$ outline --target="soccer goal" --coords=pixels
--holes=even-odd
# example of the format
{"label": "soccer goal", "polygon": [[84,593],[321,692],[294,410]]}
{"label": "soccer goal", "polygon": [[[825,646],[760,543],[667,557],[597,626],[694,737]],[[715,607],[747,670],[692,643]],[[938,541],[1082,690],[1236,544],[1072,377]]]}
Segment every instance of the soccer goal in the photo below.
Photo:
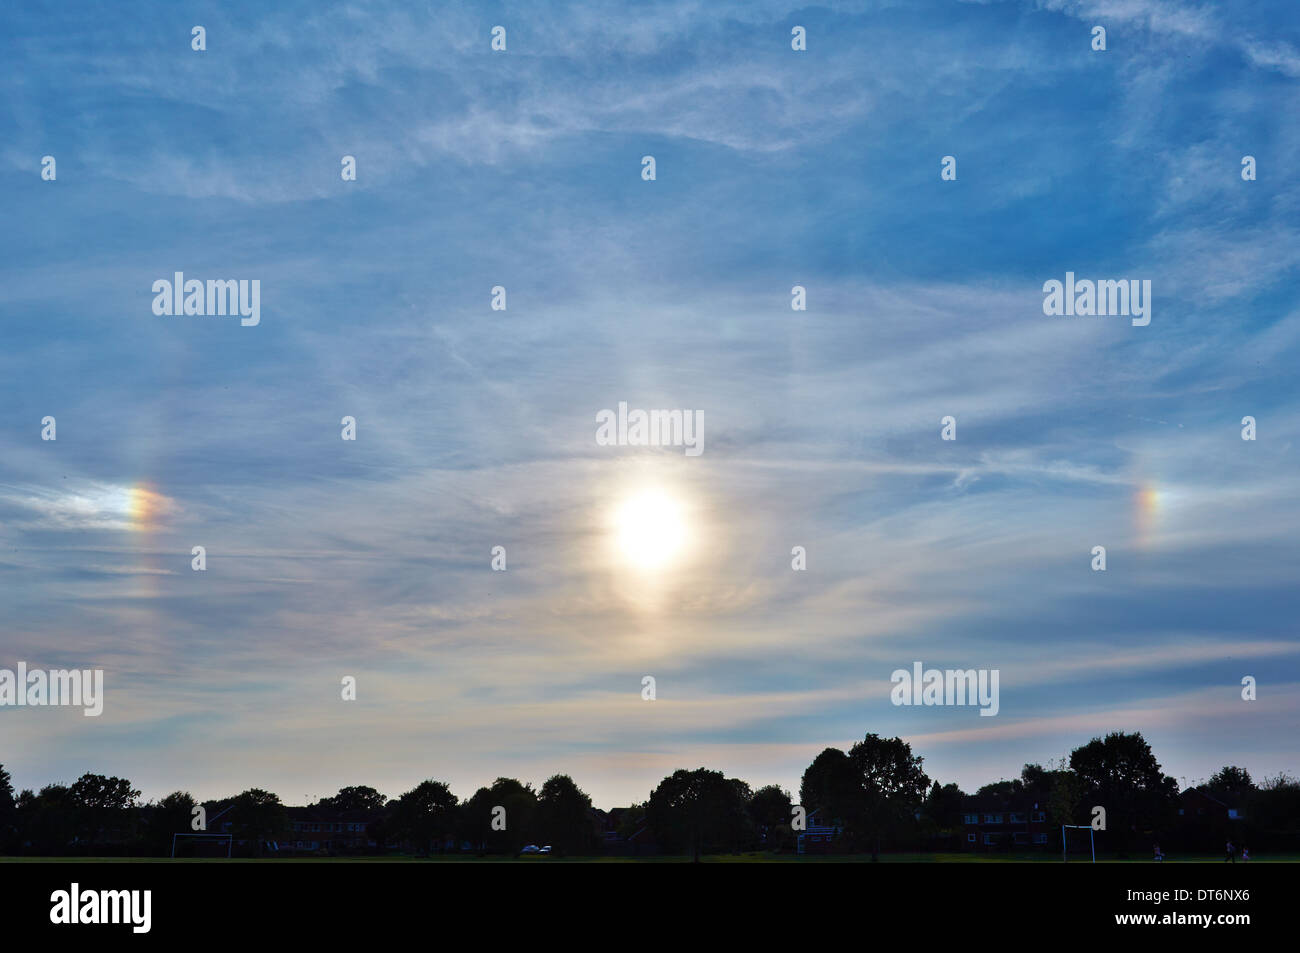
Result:
{"label": "soccer goal", "polygon": [[[1062,825],[1062,839],[1063,861],[1068,862],[1069,858],[1069,848],[1070,838],[1066,831],[1073,830],[1088,830],[1089,851],[1091,856],[1091,861],[1095,864],[1095,843],[1093,829],[1090,825]],[[1076,834],[1075,840],[1081,843],[1082,837]]]}
{"label": "soccer goal", "polygon": [[[175,833],[173,839],[171,858],[177,858],[178,838],[185,838],[180,843],[182,850],[182,856],[221,857],[230,858],[233,840],[232,834],[191,833]],[[220,852],[224,848],[224,855]]]}

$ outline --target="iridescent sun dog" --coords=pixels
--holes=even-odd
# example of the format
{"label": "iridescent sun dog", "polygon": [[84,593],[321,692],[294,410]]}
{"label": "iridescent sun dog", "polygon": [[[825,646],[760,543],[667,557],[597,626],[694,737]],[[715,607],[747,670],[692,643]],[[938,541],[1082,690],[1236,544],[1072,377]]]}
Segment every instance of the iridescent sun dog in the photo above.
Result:
{"label": "iridescent sun dog", "polygon": [[126,503],[127,516],[133,529],[146,531],[155,529],[161,517],[171,509],[170,501],[164,496],[156,492],[148,484],[135,484],[128,489]]}
{"label": "iridescent sun dog", "polygon": [[1135,519],[1139,546],[1146,547],[1150,545],[1156,532],[1164,495],[1156,484],[1149,482],[1143,482],[1136,491],[1134,498]]}

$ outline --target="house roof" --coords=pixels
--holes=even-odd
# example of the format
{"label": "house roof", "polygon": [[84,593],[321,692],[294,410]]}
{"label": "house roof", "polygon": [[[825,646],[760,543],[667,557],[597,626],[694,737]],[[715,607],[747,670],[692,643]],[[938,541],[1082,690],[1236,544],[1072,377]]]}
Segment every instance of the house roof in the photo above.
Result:
{"label": "house roof", "polygon": [[1185,790],[1180,794],[1180,798],[1185,798],[1193,794],[1198,795],[1222,807],[1226,810],[1235,809],[1235,806],[1224,802],[1204,788],[1196,785]]}
{"label": "house roof", "polygon": [[1035,803],[1039,805],[1038,809],[1042,809],[1041,801],[1036,802],[1033,795],[1024,793],[1010,795],[988,794],[965,795],[962,801],[962,810],[970,812],[1009,812],[1026,813],[1035,809]]}
{"label": "house roof", "polygon": [[333,809],[327,806],[312,805],[305,807],[285,806],[285,813],[291,821],[368,822],[379,819],[382,815],[381,811],[360,809],[342,811]]}

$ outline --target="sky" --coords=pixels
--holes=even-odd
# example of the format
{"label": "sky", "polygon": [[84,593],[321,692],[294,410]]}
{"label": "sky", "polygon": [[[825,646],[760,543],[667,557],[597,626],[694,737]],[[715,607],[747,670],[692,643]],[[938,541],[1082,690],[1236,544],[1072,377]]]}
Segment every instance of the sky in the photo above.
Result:
{"label": "sky", "polygon": [[[211,799],[259,786],[296,805],[362,783],[393,797],[432,777],[465,798],[500,775],[535,783],[566,772],[604,809],[643,800],[667,773],[702,766],[792,791],[817,753],[876,734],[905,738],[931,778],[972,791],[1115,731],[1140,731],[1181,785],[1237,763],[1257,778],[1300,771],[1298,367],[1300,343],[1300,15],[1288,0],[1231,5],[1155,0],[663,3],[265,3],[7,4],[0,16],[0,667],[103,669],[105,710],[0,706],[0,758],[19,789],[100,773],[127,777],[151,799],[180,788]],[[893,705],[890,675],[914,665],[1000,672],[1000,708]],[[1151,280],[1151,319],[1044,315],[1044,282],[1079,277]],[[155,315],[153,282],[185,277],[260,281],[260,324],[228,316]],[[699,412],[704,449],[599,444],[597,414],[620,405]],[[618,521],[649,493],[679,544],[651,567]]]}

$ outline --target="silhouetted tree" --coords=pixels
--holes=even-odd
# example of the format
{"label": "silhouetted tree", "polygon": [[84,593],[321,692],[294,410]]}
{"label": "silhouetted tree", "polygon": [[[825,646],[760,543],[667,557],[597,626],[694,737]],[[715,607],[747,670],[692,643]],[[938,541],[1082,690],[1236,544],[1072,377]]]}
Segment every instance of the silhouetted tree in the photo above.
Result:
{"label": "silhouetted tree", "polygon": [[16,811],[19,843],[30,845],[30,853],[41,855],[65,854],[75,835],[74,808],[69,798],[69,787],[57,784],[51,784],[42,788],[38,794],[28,789],[23,790],[16,800]]}
{"label": "silhouetted tree", "polygon": [[617,825],[616,831],[622,839],[628,840],[639,831],[646,826],[646,815],[648,807],[646,801],[630,805],[622,814]]}
{"label": "silhouetted tree", "polygon": [[134,807],[141,794],[139,790],[132,789],[130,782],[125,779],[87,773],[80,777],[68,791],[68,800],[74,809],[76,830],[81,839],[93,846],[107,825],[112,821],[123,822],[125,812]]}
{"label": "silhouetted tree", "polygon": [[1206,786],[1207,791],[1216,798],[1233,807],[1239,807],[1251,793],[1255,791],[1256,787],[1249,774],[1245,769],[1234,766],[1225,766],[1212,776]]}
{"label": "silhouetted tree", "polygon": [[934,781],[923,804],[923,812],[938,831],[950,831],[962,827],[963,806],[965,795],[956,783],[951,783],[941,786],[938,781]]}
{"label": "silhouetted tree", "polygon": [[7,852],[11,847],[16,835],[16,803],[10,775],[0,763],[0,852]]}
{"label": "silhouetted tree", "polygon": [[193,809],[197,803],[193,796],[184,791],[176,791],[167,795],[151,807],[146,835],[150,852],[157,855],[165,856],[170,854],[174,836],[179,833],[200,833],[192,829]]}
{"label": "silhouetted tree", "polygon": [[263,790],[254,788],[245,791],[235,797],[232,804],[233,825],[238,839],[245,839],[252,842],[255,856],[261,856],[264,842],[279,838],[287,828],[287,815],[277,795]]}
{"label": "silhouetted tree", "polygon": [[1081,806],[1085,791],[1083,782],[1075,772],[1065,767],[1064,759],[1061,759],[1059,769],[1046,773],[1050,779],[1050,788],[1046,803],[1047,818],[1053,829],[1053,841],[1061,826],[1076,824],[1088,819],[1081,816]]}
{"label": "silhouetted tree", "polygon": [[[478,848],[497,853],[516,853],[531,840],[535,832],[537,796],[532,787],[515,779],[497,778],[490,787],[479,789],[460,809],[461,820],[459,828],[463,836]],[[505,830],[493,830],[494,808],[504,808]]]}
{"label": "silhouetted tree", "polygon": [[769,849],[780,850],[791,837],[792,801],[789,793],[777,785],[768,785],[754,792],[749,802],[748,809],[751,822],[755,829],[766,836],[765,845]]}
{"label": "silhouetted tree", "polygon": [[537,800],[537,829],[540,839],[551,845],[557,853],[586,854],[595,847],[596,831],[591,810],[591,800],[568,775],[554,775],[543,784]]}
{"label": "silhouetted tree", "polygon": [[1002,780],[984,785],[977,789],[976,796],[986,796],[990,795],[1005,798],[1013,797],[1021,794],[1024,789],[1023,783],[1020,779]]}
{"label": "silhouetted tree", "polygon": [[1261,782],[1248,798],[1245,807],[1245,815],[1252,828],[1262,833],[1269,840],[1284,838],[1293,844],[1297,842],[1296,835],[1300,833],[1300,782],[1283,772]]}
{"label": "silhouetted tree", "polygon": [[1135,834],[1151,827],[1159,827],[1169,823],[1178,791],[1176,779],[1164,775],[1148,744],[1140,733],[1128,734],[1114,731],[1103,739],[1095,738],[1071,753],[1070,766],[1082,784],[1085,807],[1102,806],[1106,809],[1108,831],[1117,848],[1124,850],[1133,840]]}
{"label": "silhouetted tree", "polygon": [[489,831],[489,841],[497,851],[517,853],[522,847],[536,839],[536,823],[537,792],[529,785],[512,778],[498,778],[490,788],[496,806],[506,807],[507,826],[504,831]]}
{"label": "silhouetted tree", "polygon": [[481,787],[468,799],[462,803],[458,809],[457,836],[461,839],[469,842],[480,854],[488,849],[488,835],[490,831],[494,802],[491,791],[486,787]]}
{"label": "silhouetted tree", "polygon": [[918,811],[930,781],[921,768],[923,758],[912,755],[910,746],[899,738],[885,739],[871,733],[849,750],[848,757],[853,772],[858,808],[851,816],[855,829],[867,838],[871,844],[873,861],[878,859],[881,837],[914,823],[914,813]]}
{"label": "silhouetted tree", "polygon": [[390,821],[380,833],[391,833],[400,838],[410,840],[421,851],[430,851],[435,843],[441,846],[448,835],[453,833],[457,819],[457,800],[447,785],[441,781],[425,780],[397,799]]}
{"label": "silhouetted tree", "polygon": [[1021,780],[1026,797],[1040,804],[1041,809],[1046,810],[1046,805],[1051,793],[1055,778],[1055,772],[1038,764],[1025,764],[1022,769]]}
{"label": "silhouetted tree", "polygon": [[713,850],[738,850],[752,841],[752,831],[747,810],[751,795],[747,784],[737,779],[726,779],[721,772],[700,768],[693,771],[679,770],[662,781],[652,793],[647,805],[647,821],[660,845],[669,851],[688,850],[697,863],[702,852]]}
{"label": "silhouetted tree", "polygon": [[846,753],[837,748],[826,748],[817,756],[803,774],[800,787],[800,803],[809,814],[819,809],[821,821],[829,826],[836,820],[844,821],[857,810],[857,789],[852,766]]}
{"label": "silhouetted tree", "polygon": [[319,806],[340,812],[355,811],[381,811],[388,802],[387,798],[375,789],[368,786],[350,786],[342,788],[332,797],[320,799]]}
{"label": "silhouetted tree", "polygon": [[1064,759],[1059,759],[1055,766],[1048,768],[1038,764],[1025,764],[1022,770],[1021,780],[1026,798],[1045,814],[1051,842],[1057,842],[1061,825],[1083,823],[1089,818],[1080,816],[1080,806],[1083,794],[1083,785],[1075,773],[1068,768]]}

